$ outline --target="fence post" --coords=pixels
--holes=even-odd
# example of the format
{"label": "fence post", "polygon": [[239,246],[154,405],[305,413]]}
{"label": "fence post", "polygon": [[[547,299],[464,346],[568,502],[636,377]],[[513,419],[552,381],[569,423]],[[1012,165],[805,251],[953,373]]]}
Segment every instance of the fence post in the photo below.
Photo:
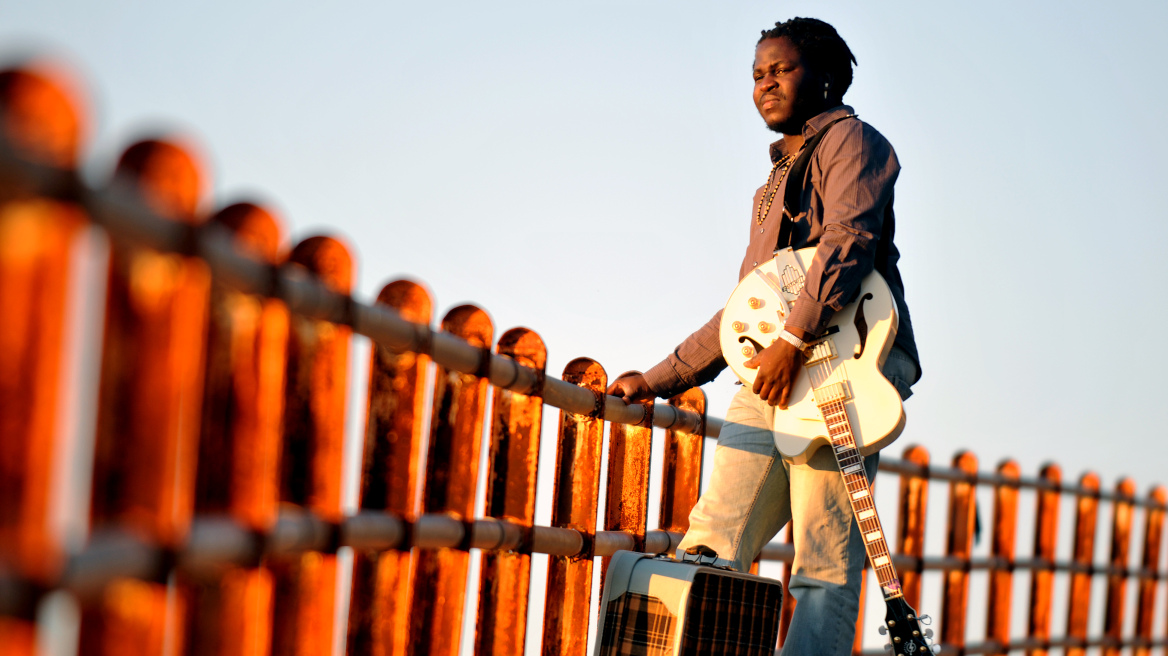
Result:
{"label": "fence post", "polygon": [[571,557],[549,556],[542,650],[543,656],[582,656],[586,652],[591,600],[592,571],[604,421],[600,416],[603,411],[607,376],[602,366],[590,358],[576,358],[564,368],[563,380],[588,389],[596,395],[597,403],[593,415],[578,415],[561,410],[557,452],[555,487],[551,524],[555,527],[575,529],[582,534],[585,546],[581,553]]}
{"label": "fence post", "polygon": [[1075,537],[1072,559],[1077,571],[1072,571],[1069,594],[1067,629],[1068,638],[1080,641],[1079,645],[1067,648],[1066,656],[1083,656],[1085,652],[1085,642],[1087,637],[1091,592],[1091,579],[1094,572],[1093,559],[1098,511],[1100,482],[1098,475],[1092,472],[1086,472],[1080,477],[1079,486],[1082,490],[1077,498]]}
{"label": "fence post", "polygon": [[978,471],[977,457],[969,451],[960,451],[953,458],[953,467],[967,474],[968,479],[951,481],[949,488],[949,499],[946,556],[965,562],[965,568],[947,571],[944,576],[941,632],[942,644],[950,650],[955,650],[959,656],[963,654],[966,641],[966,631],[969,579],[969,563],[972,547],[976,510],[976,486],[974,481]]}
{"label": "fence post", "polygon": [[1141,560],[1142,568],[1139,581],[1137,615],[1135,627],[1135,636],[1145,644],[1138,644],[1134,650],[1135,656],[1147,656],[1152,652],[1149,643],[1152,638],[1156,597],[1158,584],[1161,549],[1165,519],[1165,505],[1168,501],[1168,488],[1157,486],[1148,494],[1148,502],[1153,506],[1146,509],[1143,552]]}
{"label": "fence post", "polygon": [[989,574],[986,637],[994,646],[994,654],[1005,654],[1010,640],[1010,616],[1013,586],[1013,567],[1016,548],[1016,543],[1019,467],[1014,460],[1006,460],[999,464],[997,471],[1000,480],[994,485],[994,512],[991,554],[994,563]]}
{"label": "fence post", "polygon": [[[784,645],[786,636],[793,617],[796,601],[790,590],[790,579],[793,573],[793,560],[783,564],[783,601],[780,615],[779,648]],[[794,528],[793,519],[787,523],[784,540],[786,544],[793,545]]]}
{"label": "fence post", "polygon": [[[60,572],[63,551],[50,525],[51,489],[61,483],[52,477],[53,465],[62,447],[57,438],[63,403],[58,397],[70,297],[71,250],[86,220],[77,206],[41,198],[12,198],[13,189],[0,189],[0,305],[6,316],[0,324],[0,444],[0,562],[30,581],[45,585]],[[44,72],[32,70],[7,70],[0,73],[0,140],[25,158],[71,169],[75,166],[81,138],[83,116],[80,100],[71,96],[66,84]],[[15,654],[35,653],[35,595],[28,595],[18,618],[0,617],[0,642]]]}
{"label": "fence post", "polygon": [[[388,512],[411,521],[414,517],[418,476],[417,465],[421,456],[425,387],[429,355],[422,353],[396,352],[374,343],[371,347],[366,431],[363,453],[360,504],[362,510]],[[409,576],[412,559],[409,547],[383,552],[355,552],[348,621],[347,652],[355,656],[403,656],[407,651],[409,632]],[[398,280],[383,286],[376,302],[393,308],[406,320],[428,325],[432,319],[432,302],[427,289],[411,281]]]}
{"label": "fence post", "polygon": [[[645,415],[640,425],[610,423],[609,429],[608,474],[606,484],[604,530],[610,531],[621,530],[633,535],[633,551],[643,551],[647,521],[649,482],[651,459],[653,400],[641,402]],[[602,561],[601,591],[610,558],[606,557]],[[638,374],[641,372],[631,371],[620,375]]]}
{"label": "fence post", "polygon": [[[204,392],[195,496],[196,514],[228,514],[243,526],[260,533],[271,530],[277,517],[278,466],[289,319],[285,305],[278,300],[240,293],[213,282],[211,293]],[[258,567],[258,553],[256,567],[232,568],[216,581],[184,581],[183,589],[190,599],[185,637],[187,655],[266,656],[270,647],[273,584],[270,571]],[[221,210],[210,221],[233,231],[240,247],[275,267],[282,258],[282,225],[269,211],[249,203],[236,203]]]}
{"label": "fence post", "polygon": [[1041,468],[1040,478],[1053,486],[1053,489],[1037,491],[1034,536],[1034,560],[1042,565],[1031,571],[1030,610],[1028,620],[1028,637],[1043,642],[1042,647],[1029,649],[1028,656],[1048,656],[1053,604],[1054,565],[1057,544],[1061,478],[1061,470],[1056,464],[1048,463]]}
{"label": "fence post", "polygon": [[[96,541],[106,529],[124,529],[153,544],[177,547],[188,531],[192,510],[202,387],[204,336],[210,277],[206,264],[194,258],[127,248],[115,242],[111,247],[91,495],[91,530]],[[175,626],[183,615],[182,598],[167,591],[169,572],[161,562],[152,581],[119,579],[101,591],[100,598],[84,604],[79,638],[81,654],[157,655],[164,648],[166,625]],[[189,152],[172,143],[149,139],[130,146],[119,159],[113,185],[127,198],[133,198],[169,219],[195,225],[202,187],[200,166]]]}
{"label": "fence post", "polygon": [[702,474],[704,439],[703,435],[706,412],[706,397],[700,388],[692,388],[668,400],[670,405],[696,413],[702,417],[702,430],[695,434],[674,430],[666,430],[663,454],[663,480],[660,515],[660,529],[684,533],[689,529],[689,514],[699,497]]}
{"label": "fence post", "polygon": [[[446,513],[468,524],[460,548],[418,551],[415,555],[411,617],[411,650],[419,655],[452,656],[458,652],[469,562],[470,524],[473,520],[487,384],[486,379],[439,367],[435,379],[426,472],[422,502],[422,513]],[[450,310],[442,320],[442,329],[469,342],[489,355],[494,332],[492,323],[486,312],[472,305],[463,305]],[[489,359],[484,356],[479,374],[485,373]]]}
{"label": "fence post", "polygon": [[[343,447],[350,327],[298,316],[291,321],[288,355],[284,421],[284,440],[281,461],[281,501],[302,507],[332,523],[340,520],[341,464]],[[275,575],[275,602],[272,653],[276,656],[305,656],[332,653],[337,574],[335,553],[310,552],[270,561]],[[288,258],[290,265],[304,267],[332,291],[346,294],[351,290],[354,265],[350,249],[333,237],[315,236],[298,243]]]}
{"label": "fence post", "polygon": [[[493,401],[485,512],[487,516],[506,520],[523,526],[527,533],[522,546],[514,552],[483,552],[480,582],[480,597],[476,627],[476,654],[483,656],[522,656],[525,646],[530,580],[530,532],[534,521],[543,403],[541,389],[530,395],[495,387]],[[544,372],[547,358],[546,347],[538,334],[526,328],[514,328],[501,335],[496,351],[525,366]]]}
{"label": "fence post", "polygon": [[916,558],[916,566],[913,570],[900,572],[901,580],[906,602],[915,609],[920,609],[920,599],[922,572],[922,560],[924,553],[925,526],[929,483],[927,473],[930,457],[928,450],[919,445],[911,445],[905,449],[902,457],[907,461],[927,469],[925,476],[901,475],[899,495],[900,501],[898,524],[898,553]]}
{"label": "fence post", "polygon": [[1123,478],[1117,483],[1116,490],[1117,499],[1113,503],[1113,518],[1109,564],[1112,569],[1108,576],[1108,585],[1104,631],[1104,636],[1108,641],[1104,646],[1102,652],[1103,656],[1117,656],[1121,653],[1120,645],[1122,640],[1126,598],[1125,597],[1128,574],[1128,566],[1136,489],[1135,482],[1129,478]]}

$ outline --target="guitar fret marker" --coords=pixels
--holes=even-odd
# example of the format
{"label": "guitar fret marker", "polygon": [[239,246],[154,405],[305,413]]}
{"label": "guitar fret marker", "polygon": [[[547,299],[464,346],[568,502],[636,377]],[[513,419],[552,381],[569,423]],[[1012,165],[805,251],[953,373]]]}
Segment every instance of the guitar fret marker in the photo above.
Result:
{"label": "guitar fret marker", "polygon": [[880,567],[889,563],[889,558],[886,556],[881,556],[872,560],[872,565],[875,567]]}
{"label": "guitar fret marker", "polygon": [[874,516],[876,511],[870,509],[866,510],[857,513],[857,518],[861,520],[865,520]]}
{"label": "guitar fret marker", "polygon": [[874,531],[865,535],[865,541],[870,543],[879,540],[882,536],[880,531]]}
{"label": "guitar fret marker", "polygon": [[863,489],[856,492],[851,495],[853,499],[859,499],[865,497],[869,493],[867,489]]}

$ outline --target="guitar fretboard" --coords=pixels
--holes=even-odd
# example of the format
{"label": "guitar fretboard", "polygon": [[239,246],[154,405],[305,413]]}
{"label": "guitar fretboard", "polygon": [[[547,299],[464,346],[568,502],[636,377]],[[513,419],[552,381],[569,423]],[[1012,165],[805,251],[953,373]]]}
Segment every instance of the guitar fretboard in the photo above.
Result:
{"label": "guitar fretboard", "polygon": [[846,408],[847,395],[841,382],[816,390],[817,403],[826,423],[834,452],[849,495],[851,505],[860,528],[869,560],[875,572],[885,600],[902,596],[901,585],[892,563],[890,554],[864,469],[863,456],[858,452]]}

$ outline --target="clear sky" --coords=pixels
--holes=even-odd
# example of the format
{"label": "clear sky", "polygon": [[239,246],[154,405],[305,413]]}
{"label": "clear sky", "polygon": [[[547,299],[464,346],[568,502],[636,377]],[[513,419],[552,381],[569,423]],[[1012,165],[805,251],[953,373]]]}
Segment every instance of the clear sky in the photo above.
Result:
{"label": "clear sky", "polygon": [[[895,192],[902,271],[924,366],[900,446],[922,442],[942,464],[959,448],[973,449],[985,468],[1013,456],[1031,476],[1046,459],[1062,463],[1066,479],[1093,467],[1109,488],[1121,474],[1135,477],[1142,495],[1152,482],[1168,482],[1163,424],[1166,308],[1165,123],[1168,4],[1149,0],[945,3],[904,2],[664,2],[520,3],[35,1],[0,0],[0,46],[9,56],[32,50],[62,55],[85,74],[98,118],[88,170],[99,180],[127,140],[153,128],[176,128],[196,135],[214,164],[216,205],[252,197],[281,209],[295,238],[323,232],[342,235],[358,251],[360,294],[370,299],[387,280],[406,274],[429,285],[441,310],[472,300],[491,312],[499,334],[515,324],[537,329],[550,347],[550,373],[582,354],[598,359],[613,377],[628,369],[647,369],[719,309],[732,289],[747,237],[751,196],[769,172],[768,133],[752,105],[749,70],[759,30],[797,14],[833,22],[858,57],[855,81],[845,100],[895,145],[903,170]],[[721,415],[735,389],[729,371],[706,387],[712,414]]]}

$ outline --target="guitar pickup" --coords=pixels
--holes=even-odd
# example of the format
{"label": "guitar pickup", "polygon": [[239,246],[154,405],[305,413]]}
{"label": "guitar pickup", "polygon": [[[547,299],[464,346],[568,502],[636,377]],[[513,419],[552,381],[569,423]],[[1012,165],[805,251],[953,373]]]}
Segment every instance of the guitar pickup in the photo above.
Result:
{"label": "guitar pickup", "polygon": [[841,381],[813,389],[813,393],[816,405],[822,408],[825,404],[850,400],[852,396],[846,381]]}
{"label": "guitar pickup", "polygon": [[809,367],[822,362],[831,360],[837,358],[837,353],[832,340],[824,339],[807,347],[804,352],[804,366]]}
{"label": "guitar pickup", "polygon": [[810,342],[804,352],[805,357],[804,366],[811,366],[818,363],[831,360],[837,358],[837,353],[833,341],[828,338],[839,332],[839,326],[829,326],[823,335]]}

